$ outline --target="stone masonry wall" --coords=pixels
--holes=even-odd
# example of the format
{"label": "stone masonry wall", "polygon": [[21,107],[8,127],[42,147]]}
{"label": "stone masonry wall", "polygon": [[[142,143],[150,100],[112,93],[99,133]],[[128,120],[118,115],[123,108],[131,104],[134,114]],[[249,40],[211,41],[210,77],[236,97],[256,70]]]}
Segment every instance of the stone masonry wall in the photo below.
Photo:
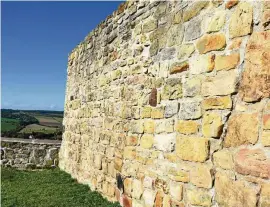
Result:
{"label": "stone masonry wall", "polygon": [[25,169],[46,168],[50,168],[58,166],[59,159],[58,154],[61,143],[61,141],[53,140],[32,140],[28,139],[8,138],[1,138],[1,164],[2,166],[18,168]]}
{"label": "stone masonry wall", "polygon": [[122,205],[138,207],[147,206],[194,206],[263,207],[270,206],[270,29],[270,1],[238,1],[214,0],[212,1],[197,1],[139,2],[131,1],[120,5],[118,9],[86,37],[70,54],[68,62],[63,142],[60,151],[60,167],[79,181],[88,185],[112,201],[119,200]]}

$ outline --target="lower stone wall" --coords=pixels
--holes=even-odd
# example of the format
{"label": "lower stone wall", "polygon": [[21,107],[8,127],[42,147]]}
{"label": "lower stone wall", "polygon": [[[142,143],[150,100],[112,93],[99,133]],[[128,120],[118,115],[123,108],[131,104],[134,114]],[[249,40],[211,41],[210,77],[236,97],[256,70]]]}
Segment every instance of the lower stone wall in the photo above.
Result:
{"label": "lower stone wall", "polygon": [[31,168],[47,168],[56,167],[58,164],[58,154],[61,143],[61,141],[55,140],[30,140],[26,139],[8,138],[1,138],[1,165],[3,166],[26,169]]}

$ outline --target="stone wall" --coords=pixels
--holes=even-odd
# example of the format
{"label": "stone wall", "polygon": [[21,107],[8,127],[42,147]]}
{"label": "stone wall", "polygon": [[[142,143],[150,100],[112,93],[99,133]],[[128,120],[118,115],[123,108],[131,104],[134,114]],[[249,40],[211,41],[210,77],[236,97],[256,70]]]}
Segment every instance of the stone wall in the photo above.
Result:
{"label": "stone wall", "polygon": [[70,54],[68,62],[64,125],[65,129],[60,154],[60,167],[81,182],[100,192],[110,200],[120,200],[121,205],[138,207],[147,206],[221,206],[239,207],[270,206],[270,57],[270,3],[262,1],[237,1],[215,0],[211,1],[126,2],[122,5],[85,38]]}
{"label": "stone wall", "polygon": [[49,168],[58,166],[58,154],[61,143],[61,141],[51,140],[32,140],[28,139],[8,138],[1,138],[1,164],[2,166],[18,168],[24,169],[45,168]]}

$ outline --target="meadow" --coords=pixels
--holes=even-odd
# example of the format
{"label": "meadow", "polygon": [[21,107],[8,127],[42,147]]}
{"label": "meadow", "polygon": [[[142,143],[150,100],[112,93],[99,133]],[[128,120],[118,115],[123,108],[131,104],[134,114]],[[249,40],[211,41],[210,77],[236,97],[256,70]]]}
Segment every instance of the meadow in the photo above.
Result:
{"label": "meadow", "polygon": [[77,183],[77,180],[72,179],[70,175],[62,171],[57,168],[49,170],[35,171],[23,171],[10,168],[1,168],[1,206],[6,207],[16,206],[17,207],[32,207],[36,206],[41,207],[89,207],[120,207],[119,203],[111,203],[102,197],[99,193],[91,191],[88,186]]}

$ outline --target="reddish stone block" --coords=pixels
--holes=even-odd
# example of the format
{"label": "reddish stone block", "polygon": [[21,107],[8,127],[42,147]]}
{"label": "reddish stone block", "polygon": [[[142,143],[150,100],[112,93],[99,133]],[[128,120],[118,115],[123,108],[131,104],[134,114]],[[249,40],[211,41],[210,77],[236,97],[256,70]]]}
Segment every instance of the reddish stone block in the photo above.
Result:
{"label": "reddish stone block", "polygon": [[270,178],[270,160],[265,154],[263,150],[259,149],[249,149],[245,148],[245,149],[238,150],[240,151],[236,154],[235,161],[235,168],[238,173],[245,175],[250,175],[258,177],[266,178]]}
{"label": "reddish stone block", "polygon": [[149,104],[154,107],[158,106],[157,105],[157,89],[155,88],[153,88],[151,92],[149,100]]}

